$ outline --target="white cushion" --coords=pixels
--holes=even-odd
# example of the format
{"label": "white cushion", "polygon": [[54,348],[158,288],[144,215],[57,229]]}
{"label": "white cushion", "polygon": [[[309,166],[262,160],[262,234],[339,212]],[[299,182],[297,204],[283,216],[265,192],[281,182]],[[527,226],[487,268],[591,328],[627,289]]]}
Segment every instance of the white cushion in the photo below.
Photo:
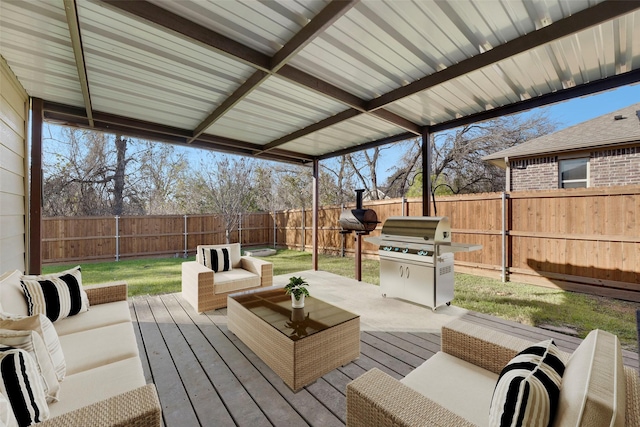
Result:
{"label": "white cushion", "polygon": [[216,272],[228,271],[232,270],[231,260],[230,255],[230,247],[223,247],[221,248],[201,248],[202,254],[202,258],[206,267]]}
{"label": "white cushion", "polygon": [[67,368],[67,376],[128,358],[138,356],[138,347],[132,327],[130,323],[122,323],[61,336],[60,341],[65,353]]}
{"label": "white cushion", "polygon": [[25,350],[8,347],[0,347],[0,391],[12,403],[13,412],[20,425],[29,425],[33,423],[43,421],[49,418],[49,411],[41,377],[37,367],[31,356]]}
{"label": "white cushion", "polygon": [[493,391],[499,375],[440,351],[434,355],[421,365],[408,374],[401,382],[454,413],[481,427],[488,425],[488,414]]}
{"label": "white cushion", "polygon": [[116,301],[108,303],[92,305],[89,311],[82,313],[81,315],[68,317],[64,319],[58,320],[55,324],[55,328],[59,336],[63,336],[73,333],[94,329],[105,326],[121,323],[131,323],[130,309],[127,301]]}
{"label": "white cushion", "polygon": [[0,329],[0,345],[24,350],[29,353],[34,362],[41,377],[44,392],[48,401],[54,401],[58,399],[58,392],[60,387],[52,361],[45,344],[41,337],[37,332],[29,330],[16,330]]}
{"label": "white cushion", "polygon": [[51,417],[54,417],[120,394],[145,385],[144,375],[139,358],[135,357],[108,364],[75,374],[66,377],[60,395],[60,401],[50,404]]}
{"label": "white cushion", "polygon": [[17,316],[10,318],[4,318],[0,313],[0,328],[4,329],[19,330],[31,330],[37,332],[42,338],[46,346],[54,367],[58,381],[63,381],[66,371],[66,365],[63,353],[56,330],[50,320],[45,315],[23,316]]}
{"label": "white cushion", "polygon": [[260,286],[260,278],[258,275],[242,269],[234,269],[234,270],[216,273],[214,275],[214,294],[226,293],[250,288]]}
{"label": "white cushion", "polygon": [[233,269],[240,268],[241,258],[241,247],[239,243],[230,243],[232,244],[216,245],[198,245],[196,251],[196,261],[204,265],[204,262],[202,258],[202,248],[223,248],[221,247],[229,248],[231,261],[231,265]]}
{"label": "white cushion", "polygon": [[0,426],[5,427],[18,427],[18,424],[12,409],[11,405],[7,399],[4,395],[0,394]]}
{"label": "white cushion", "polygon": [[18,270],[5,273],[0,278],[0,303],[3,312],[20,315],[28,316],[28,309],[26,300],[21,285],[20,280],[22,273]]}
{"label": "white cushion", "polygon": [[595,330],[590,332],[581,344],[573,353],[567,363],[562,383],[559,408],[554,427],[585,427],[596,426],[621,427],[625,426],[626,400],[626,382],[622,357],[621,346],[617,336],[601,330]]}
{"label": "white cushion", "polygon": [[546,427],[550,426],[557,412],[562,376],[565,370],[565,366],[560,352],[552,340],[546,340],[527,348],[519,353],[503,368],[494,391],[489,416],[489,425],[493,427],[500,427],[524,425],[528,427]]}

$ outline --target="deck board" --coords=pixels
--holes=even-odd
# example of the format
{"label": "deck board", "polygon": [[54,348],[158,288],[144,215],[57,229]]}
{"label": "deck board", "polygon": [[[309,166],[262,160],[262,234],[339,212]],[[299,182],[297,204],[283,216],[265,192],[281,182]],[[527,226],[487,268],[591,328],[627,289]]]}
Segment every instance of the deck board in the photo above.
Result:
{"label": "deck board", "polygon": [[[146,381],[156,383],[163,412],[163,422],[167,427],[182,426],[310,426],[335,427],[344,426],[346,414],[346,384],[375,366],[399,380],[440,349],[440,333],[392,331],[394,332],[361,331],[361,357],[329,373],[296,393],[292,392],[277,375],[233,334],[228,329],[225,309],[198,315],[179,293],[166,295],[135,297],[130,300],[130,308]],[[578,338],[520,324],[477,313],[469,313],[462,316],[465,320],[531,340],[553,338],[564,351],[573,351],[582,341]],[[624,350],[624,364],[638,368],[638,354]]]}

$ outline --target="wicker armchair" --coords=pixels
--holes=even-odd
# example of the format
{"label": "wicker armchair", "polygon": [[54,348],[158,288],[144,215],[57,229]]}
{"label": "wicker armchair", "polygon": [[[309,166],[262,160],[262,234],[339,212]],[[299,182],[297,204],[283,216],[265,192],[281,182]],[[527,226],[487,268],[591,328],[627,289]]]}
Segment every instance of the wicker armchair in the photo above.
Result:
{"label": "wicker armchair", "polygon": [[[456,413],[463,410],[471,403],[464,400],[463,393],[452,397],[455,401],[446,408],[412,388],[377,369],[374,368],[347,385],[347,427],[400,426],[460,426],[467,427],[476,425]],[[442,328],[442,352],[497,375],[506,364],[520,351],[531,345],[531,342],[460,320],[456,320]],[[615,425],[640,426],[640,382],[636,370],[625,366],[623,375],[626,381],[626,419],[624,423]],[[437,372],[461,391],[466,387],[464,383],[456,382],[451,372]],[[423,379],[427,386],[436,379],[432,377]],[[578,425],[589,425],[588,420],[582,420],[587,423]],[[489,410],[488,406],[486,412],[488,418]],[[435,392],[442,393],[442,389]]]}
{"label": "wicker armchair", "polygon": [[[196,261],[183,262],[182,267],[182,295],[194,308],[199,313],[225,307],[227,303],[227,295],[235,292],[271,286],[273,282],[273,267],[272,263],[248,256],[241,256],[240,243],[224,245],[201,245],[197,247]],[[216,272],[204,266],[202,259],[202,249],[209,248],[229,248],[232,271]]]}

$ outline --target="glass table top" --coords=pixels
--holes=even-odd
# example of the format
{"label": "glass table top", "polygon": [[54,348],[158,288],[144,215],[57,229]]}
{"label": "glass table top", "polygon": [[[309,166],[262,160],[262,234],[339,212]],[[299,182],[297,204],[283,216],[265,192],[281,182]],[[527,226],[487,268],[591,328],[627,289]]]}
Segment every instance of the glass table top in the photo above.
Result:
{"label": "glass table top", "polygon": [[272,290],[242,293],[236,294],[230,297],[239,303],[245,308],[250,311],[294,341],[301,339],[345,322],[360,317],[355,314],[344,310],[318,299],[311,297],[305,297],[305,306],[301,308],[291,308],[291,295],[286,295],[282,287]]}

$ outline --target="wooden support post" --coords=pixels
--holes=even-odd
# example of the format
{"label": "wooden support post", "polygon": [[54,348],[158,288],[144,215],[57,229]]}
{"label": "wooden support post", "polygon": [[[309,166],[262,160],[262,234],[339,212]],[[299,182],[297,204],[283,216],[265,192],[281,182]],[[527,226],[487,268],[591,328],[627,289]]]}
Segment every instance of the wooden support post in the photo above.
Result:
{"label": "wooden support post", "polygon": [[42,266],[42,197],[43,193],[42,182],[42,132],[44,103],[42,99],[36,98],[32,98],[31,103],[32,114],[31,125],[31,167],[29,217],[28,225],[29,229],[29,261],[28,270],[29,274],[41,274]]}
{"label": "wooden support post", "polygon": [[313,190],[313,204],[312,227],[312,245],[313,249],[312,256],[312,267],[314,271],[318,271],[318,222],[319,200],[319,162],[316,158],[313,162],[313,168],[312,172],[313,178],[312,184]]}
{"label": "wooden support post", "polygon": [[422,135],[422,151],[423,191],[423,216],[431,216],[431,168],[432,158],[430,142],[430,133],[428,127],[424,127]]}

